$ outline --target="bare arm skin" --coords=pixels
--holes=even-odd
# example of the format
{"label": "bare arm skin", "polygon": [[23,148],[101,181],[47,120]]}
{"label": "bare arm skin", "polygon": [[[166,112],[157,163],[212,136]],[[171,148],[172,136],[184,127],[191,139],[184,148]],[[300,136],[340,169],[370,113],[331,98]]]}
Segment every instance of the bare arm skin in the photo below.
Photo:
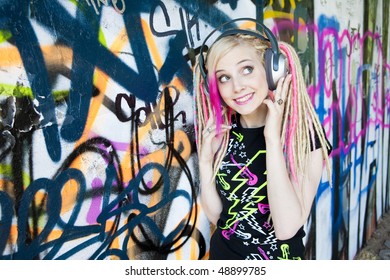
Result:
{"label": "bare arm skin", "polygon": [[[217,135],[214,118],[210,117],[202,133],[202,145],[198,151],[199,159],[200,187],[200,201],[203,209],[210,222],[216,225],[222,210],[222,203],[216,188],[215,178],[213,172],[213,163],[215,154],[221,144],[221,138]],[[222,125],[221,129],[221,133],[225,133],[231,126]]]}
{"label": "bare arm skin", "polygon": [[215,181],[212,175],[212,167],[210,162],[203,162],[199,161],[200,183],[200,201],[203,209],[208,219],[211,223],[216,224],[219,218],[220,214],[222,210],[222,203],[220,198],[217,192]]}
{"label": "bare arm skin", "polygon": [[267,143],[267,154],[266,158],[267,164],[267,187],[269,203],[276,236],[279,239],[283,240],[292,238],[296,233],[305,223],[310,213],[312,204],[317,191],[322,172],[323,156],[320,149],[314,151],[310,153],[307,172],[308,173],[299,185],[292,183],[287,172],[286,163],[283,154],[282,147],[276,143],[272,144]]}
{"label": "bare arm skin", "polygon": [[[280,105],[270,99],[263,101],[267,106],[268,110],[265,129],[264,133],[266,141],[267,151],[266,157],[267,171],[267,187],[269,203],[276,237],[282,240],[292,238],[296,233],[305,223],[310,213],[312,204],[321,178],[323,165],[323,156],[320,149],[311,152],[308,158],[306,173],[304,178],[297,178],[299,182],[294,182],[290,177],[287,170],[286,161],[283,154],[283,149],[280,138],[279,132],[281,127],[284,105]],[[291,76],[289,75],[280,81],[275,92],[275,100],[280,99],[285,100],[291,80]]]}

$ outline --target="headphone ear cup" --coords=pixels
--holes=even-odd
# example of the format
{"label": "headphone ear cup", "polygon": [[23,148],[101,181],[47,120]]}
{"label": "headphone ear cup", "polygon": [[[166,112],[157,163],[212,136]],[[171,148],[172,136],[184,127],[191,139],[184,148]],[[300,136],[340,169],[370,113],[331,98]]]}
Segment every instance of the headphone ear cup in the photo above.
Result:
{"label": "headphone ear cup", "polygon": [[265,63],[265,67],[266,77],[269,89],[271,90],[275,90],[277,85],[277,81],[274,80],[274,78],[273,71],[274,73],[273,66],[273,59],[274,53],[273,55],[272,49],[268,48],[269,49],[266,49],[264,56]]}
{"label": "headphone ear cup", "polygon": [[275,55],[271,48],[268,48],[265,52],[264,56],[265,64],[266,77],[269,89],[271,90],[275,90],[277,86],[278,81],[283,77],[285,77],[287,73],[286,58],[282,53],[279,53],[278,58],[278,68],[275,70],[273,67],[275,56]]}

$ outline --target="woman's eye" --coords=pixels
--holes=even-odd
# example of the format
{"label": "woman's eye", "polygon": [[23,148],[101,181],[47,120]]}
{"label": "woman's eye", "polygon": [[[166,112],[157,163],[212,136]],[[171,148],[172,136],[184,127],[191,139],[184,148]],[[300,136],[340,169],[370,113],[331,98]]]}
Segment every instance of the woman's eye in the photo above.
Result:
{"label": "woman's eye", "polygon": [[249,74],[253,72],[253,67],[252,66],[248,66],[244,68],[243,71],[244,74]]}
{"label": "woman's eye", "polygon": [[223,83],[228,81],[229,80],[228,76],[224,75],[223,75],[218,78],[219,82]]}

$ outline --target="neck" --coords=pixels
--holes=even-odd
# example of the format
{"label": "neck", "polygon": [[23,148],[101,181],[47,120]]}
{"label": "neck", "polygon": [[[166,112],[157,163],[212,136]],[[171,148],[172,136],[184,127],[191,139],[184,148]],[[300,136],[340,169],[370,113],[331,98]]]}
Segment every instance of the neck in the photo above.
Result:
{"label": "neck", "polygon": [[248,115],[241,115],[240,118],[240,123],[243,128],[256,128],[264,126],[265,124],[266,117],[267,113],[267,109],[266,105],[261,105],[256,111]]}

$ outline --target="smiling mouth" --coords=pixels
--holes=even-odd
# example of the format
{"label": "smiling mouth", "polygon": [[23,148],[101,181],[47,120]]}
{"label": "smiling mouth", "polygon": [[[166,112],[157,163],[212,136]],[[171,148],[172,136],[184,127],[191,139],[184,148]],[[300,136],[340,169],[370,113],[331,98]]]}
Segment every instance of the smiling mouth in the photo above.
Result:
{"label": "smiling mouth", "polygon": [[234,99],[237,104],[241,105],[245,104],[250,100],[251,100],[254,93],[249,93],[251,94],[248,94],[242,97]]}

